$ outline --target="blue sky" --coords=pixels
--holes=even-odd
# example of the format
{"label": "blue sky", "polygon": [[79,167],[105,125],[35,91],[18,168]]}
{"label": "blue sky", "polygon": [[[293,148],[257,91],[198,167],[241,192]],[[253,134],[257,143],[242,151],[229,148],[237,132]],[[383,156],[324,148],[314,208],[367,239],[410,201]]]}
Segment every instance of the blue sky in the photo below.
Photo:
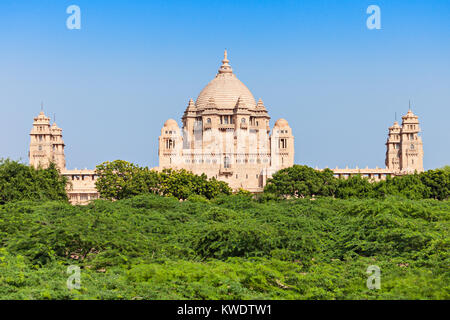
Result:
{"label": "blue sky", "polygon": [[[230,62],[237,76],[249,87],[256,99],[262,98],[272,118],[271,126],[278,117],[288,119],[295,136],[295,163],[322,167],[384,166],[386,133],[397,112],[398,118],[408,110],[408,99],[412,100],[412,109],[420,118],[423,134],[426,170],[450,164],[450,2],[446,0],[374,1],[340,0],[278,1],[107,1],[83,0],[59,1],[1,0],[0,5],[0,113],[2,121],[0,128],[0,156],[27,161],[29,138],[33,117],[39,113],[42,99],[46,114],[56,117],[58,125],[63,128],[68,168],[91,168],[106,160],[122,159],[151,167],[158,165],[158,136],[165,119],[174,118],[179,122],[189,99],[195,99],[203,87],[214,77],[222,58],[224,48],[228,49]],[[81,8],[81,30],[67,30],[66,25],[66,8],[73,3]],[[366,8],[374,3],[381,8],[381,30],[369,30],[366,26]]]}

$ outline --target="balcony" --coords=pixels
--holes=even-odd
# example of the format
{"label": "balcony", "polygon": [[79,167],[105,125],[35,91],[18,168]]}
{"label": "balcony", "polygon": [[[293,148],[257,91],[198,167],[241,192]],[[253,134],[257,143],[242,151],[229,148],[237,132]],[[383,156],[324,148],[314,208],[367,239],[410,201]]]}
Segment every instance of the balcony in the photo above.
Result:
{"label": "balcony", "polygon": [[219,175],[226,175],[224,176],[232,175],[233,173],[233,172],[232,168],[223,168],[223,167],[219,169]]}
{"label": "balcony", "polygon": [[235,128],[235,125],[233,124],[219,124],[218,128],[220,129],[218,130],[222,130],[233,129]]}

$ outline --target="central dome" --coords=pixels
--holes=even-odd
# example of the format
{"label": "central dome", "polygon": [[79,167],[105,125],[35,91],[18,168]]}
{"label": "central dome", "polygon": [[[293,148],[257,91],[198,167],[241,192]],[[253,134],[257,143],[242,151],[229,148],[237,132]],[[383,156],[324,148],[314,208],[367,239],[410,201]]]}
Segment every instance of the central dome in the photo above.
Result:
{"label": "central dome", "polygon": [[218,108],[234,108],[239,98],[247,105],[245,106],[252,108],[256,106],[255,100],[252,94],[248,88],[233,74],[231,66],[228,64],[229,60],[227,58],[227,53],[225,50],[225,55],[222,66],[220,68],[216,76],[200,93],[197,99],[196,104],[197,108],[205,108],[211,98],[213,98],[215,103]]}

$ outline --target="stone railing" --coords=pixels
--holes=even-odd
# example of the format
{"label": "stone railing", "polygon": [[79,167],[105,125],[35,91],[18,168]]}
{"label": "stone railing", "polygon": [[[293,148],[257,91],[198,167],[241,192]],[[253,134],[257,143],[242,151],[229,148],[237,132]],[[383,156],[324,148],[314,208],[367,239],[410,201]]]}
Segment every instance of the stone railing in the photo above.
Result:
{"label": "stone railing", "polygon": [[232,175],[233,173],[233,172],[232,168],[220,168],[219,170],[219,174],[222,175]]}
{"label": "stone railing", "polygon": [[236,128],[235,127],[235,125],[233,124],[219,124],[218,128],[221,130],[232,129]]}

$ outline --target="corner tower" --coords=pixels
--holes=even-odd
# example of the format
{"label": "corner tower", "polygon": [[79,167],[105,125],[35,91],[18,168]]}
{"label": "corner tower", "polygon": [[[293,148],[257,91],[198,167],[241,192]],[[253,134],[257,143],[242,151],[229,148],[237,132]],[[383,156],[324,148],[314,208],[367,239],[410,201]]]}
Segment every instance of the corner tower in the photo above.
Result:
{"label": "corner tower", "polygon": [[172,119],[168,119],[161,130],[161,134],[159,140],[159,156],[160,166],[165,167],[178,167],[181,161],[181,153],[183,140],[177,122]]}
{"label": "corner tower", "polygon": [[419,135],[420,129],[419,125],[418,116],[414,114],[410,109],[407,114],[402,117],[401,140],[401,145],[400,170],[406,173],[412,173],[415,171],[420,172],[424,172],[423,165],[423,146],[422,139]]}
{"label": "corner tower", "polygon": [[40,167],[47,168],[51,162],[55,163],[59,170],[64,170],[66,166],[65,156],[64,151],[65,145],[62,138],[62,129],[58,127],[55,122],[51,127],[50,122],[50,118],[45,115],[42,110],[36,118],[34,118],[33,127],[30,133],[29,162],[30,165],[36,168]]}
{"label": "corner tower", "polygon": [[400,161],[401,153],[400,149],[401,143],[400,145],[401,139],[401,128],[397,121],[395,121],[394,125],[389,128],[388,138],[386,144],[386,158],[385,163],[387,168],[394,171],[400,171]]}
{"label": "corner tower", "polygon": [[293,166],[294,162],[294,137],[292,134],[292,130],[288,123],[285,119],[278,119],[275,124],[270,138],[271,140],[271,149],[272,165],[280,169],[288,167]]}

